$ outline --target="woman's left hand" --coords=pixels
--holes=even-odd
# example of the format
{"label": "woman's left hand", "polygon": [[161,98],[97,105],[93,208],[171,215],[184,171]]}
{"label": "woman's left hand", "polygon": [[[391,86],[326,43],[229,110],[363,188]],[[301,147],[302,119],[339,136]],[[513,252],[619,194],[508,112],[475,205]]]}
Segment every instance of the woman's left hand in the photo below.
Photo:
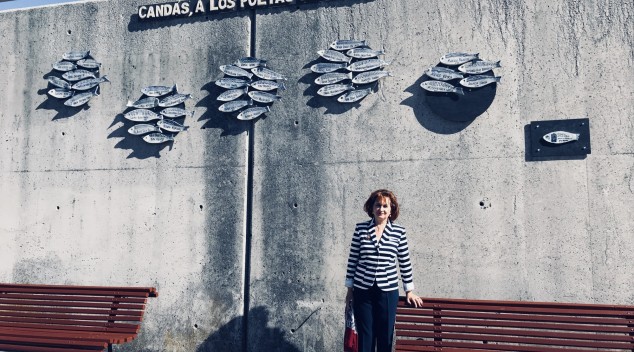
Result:
{"label": "woman's left hand", "polygon": [[420,297],[416,295],[411,291],[410,291],[406,293],[406,299],[407,303],[414,306],[418,308],[423,306],[423,299]]}

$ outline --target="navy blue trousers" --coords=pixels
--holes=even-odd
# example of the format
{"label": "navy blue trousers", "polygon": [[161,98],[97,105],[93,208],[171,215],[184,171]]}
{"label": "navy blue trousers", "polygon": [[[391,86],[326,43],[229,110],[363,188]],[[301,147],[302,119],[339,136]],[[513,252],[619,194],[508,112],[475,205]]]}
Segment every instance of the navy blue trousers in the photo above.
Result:
{"label": "navy blue trousers", "polygon": [[395,326],[396,310],[398,299],[398,289],[390,291],[383,291],[375,284],[370,289],[366,290],[354,288],[353,293],[353,304],[355,321],[358,337],[358,352],[392,352],[394,324]]}

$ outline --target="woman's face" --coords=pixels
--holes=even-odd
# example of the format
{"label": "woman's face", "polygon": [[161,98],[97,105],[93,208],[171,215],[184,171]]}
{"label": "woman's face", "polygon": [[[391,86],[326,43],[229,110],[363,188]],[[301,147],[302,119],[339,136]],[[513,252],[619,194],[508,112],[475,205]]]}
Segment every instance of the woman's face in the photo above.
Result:
{"label": "woman's face", "polygon": [[374,217],[377,222],[385,221],[389,218],[391,211],[391,206],[389,198],[385,197],[378,197],[375,202],[373,207],[373,211]]}

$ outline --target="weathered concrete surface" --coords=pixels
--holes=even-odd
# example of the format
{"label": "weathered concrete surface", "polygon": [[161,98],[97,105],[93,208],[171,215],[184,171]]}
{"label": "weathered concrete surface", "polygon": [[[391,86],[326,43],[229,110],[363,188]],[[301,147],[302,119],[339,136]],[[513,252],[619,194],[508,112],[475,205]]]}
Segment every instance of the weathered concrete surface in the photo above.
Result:
{"label": "weathered concrete surface", "polygon": [[[343,277],[354,223],[367,219],[361,206],[371,191],[383,187],[394,189],[402,203],[401,223],[408,229],[418,295],[429,296],[634,304],[630,284],[634,278],[634,70],[633,1],[537,1],[526,4],[497,1],[334,1],[255,12],[255,52],[289,77],[283,99],[254,127],[253,212],[246,215],[247,125],[216,114],[215,89],[210,83],[221,76],[217,67],[249,53],[250,23],[248,12],[141,24],[132,18],[138,4],[163,2],[111,0],[0,13],[0,152],[0,194],[0,281],[157,286],[161,297],[151,300],[139,340],[120,349],[128,351],[242,351],[243,270],[250,272],[247,351],[334,351],[340,349],[343,329]],[[502,82],[489,109],[471,123],[451,123],[431,113],[419,84],[425,68],[436,63],[443,53],[456,50],[479,51],[483,58],[502,60]],[[317,96],[309,67],[320,51],[336,38],[363,38],[395,61],[386,69],[394,73],[381,84],[379,93],[347,108]],[[128,99],[138,98],[143,85],[173,83],[194,95],[195,117],[186,121],[193,127],[177,137],[173,149],[150,147],[126,136],[127,125],[120,116]],[[88,104],[91,108],[72,114],[47,101],[44,77],[64,50],[90,47],[113,82]],[[530,121],[590,117],[593,154],[582,160],[526,161],[524,128]],[[251,267],[244,268],[245,218],[252,219]]]}

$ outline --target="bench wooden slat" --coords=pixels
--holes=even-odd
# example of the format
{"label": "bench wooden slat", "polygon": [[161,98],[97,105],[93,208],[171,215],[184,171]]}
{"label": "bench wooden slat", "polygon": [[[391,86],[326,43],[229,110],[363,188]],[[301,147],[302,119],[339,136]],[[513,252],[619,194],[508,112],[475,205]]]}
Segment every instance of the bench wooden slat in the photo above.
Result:
{"label": "bench wooden slat", "polygon": [[73,307],[96,308],[102,308],[109,309],[118,308],[123,309],[142,310],[146,307],[144,305],[132,304],[125,304],[113,303],[109,304],[103,303],[70,302],[62,301],[32,301],[10,300],[4,300],[0,297],[0,304],[17,305],[24,304],[22,305],[37,306]]}
{"label": "bench wooden slat", "polygon": [[[473,306],[490,306],[513,307],[564,308],[574,309],[577,308],[596,310],[630,310],[634,311],[634,305],[618,305],[578,303],[556,302],[542,302],[520,301],[488,300],[477,300],[453,298],[425,298],[424,301],[427,304],[440,304],[444,303],[453,304],[467,304]],[[405,299],[401,297],[399,301],[399,306],[406,306]]]}
{"label": "bench wooden slat", "polygon": [[0,344],[0,350],[8,352],[75,352],[98,351],[102,351],[103,349],[96,348],[88,349],[83,348],[83,349],[70,348],[66,347],[62,348],[57,347],[37,346],[26,345],[4,344]]}
{"label": "bench wooden slat", "polygon": [[[397,346],[397,350],[412,351],[417,351],[416,347],[421,346],[431,346],[436,347],[435,351],[445,352],[450,348],[460,348],[469,351],[480,351],[484,350],[512,352],[560,352],[564,351],[569,352],[588,352],[593,351],[586,348],[568,348],[541,346],[510,345],[504,344],[487,344],[479,343],[443,341],[441,342],[433,341],[411,340],[399,340],[396,342]],[[412,346],[412,349],[408,349],[407,345]]]}
{"label": "bench wooden slat", "polygon": [[475,306],[455,304],[447,304],[429,303],[423,306],[434,310],[453,311],[467,311],[490,312],[520,313],[531,314],[560,315],[567,315],[602,316],[634,316],[634,310],[614,309],[606,310],[608,309],[587,309],[585,306],[583,309],[563,308],[551,307],[553,308],[532,307],[528,306],[524,307],[502,307],[498,305],[479,305]]}
{"label": "bench wooden slat", "polygon": [[142,321],[142,318],[137,316],[128,316],[124,314],[120,315],[116,315],[116,310],[114,315],[99,315],[77,314],[71,313],[67,314],[35,312],[19,312],[14,311],[10,312],[6,312],[0,311],[0,317],[19,317],[32,318],[64,320],[70,319],[71,320],[94,321],[98,322],[115,320],[120,321]]}
{"label": "bench wooden slat", "polygon": [[108,346],[107,342],[101,341],[78,340],[67,338],[57,338],[53,339],[49,338],[32,337],[14,336],[0,336],[0,344],[18,344],[23,343],[47,345],[54,347],[68,347],[91,348],[99,348],[104,349]]}
{"label": "bench wooden slat", "polygon": [[0,288],[0,296],[4,293],[34,293],[45,295],[54,294],[67,295],[69,294],[91,296],[110,296],[115,297],[119,296],[124,297],[149,297],[150,293],[141,291],[121,291],[113,290],[109,291],[103,290],[72,290],[64,289],[60,290],[50,289],[42,290],[34,288]]}
{"label": "bench wooden slat", "polygon": [[147,293],[152,297],[157,297],[158,293],[156,289],[152,287],[126,287],[104,286],[86,286],[64,285],[50,285],[28,284],[0,284],[0,292],[9,289],[16,289],[21,290],[18,292],[28,292],[32,289],[43,291],[50,293],[62,291],[71,292],[75,294],[78,294],[74,292],[106,291],[128,292],[135,293]]}
{"label": "bench wooden slat", "polygon": [[110,333],[84,332],[61,330],[28,329],[21,328],[13,328],[0,331],[0,336],[12,336],[35,337],[65,338],[90,341],[106,341],[110,343],[123,343],[132,341],[134,339],[134,335],[130,334]]}
{"label": "bench wooden slat", "polygon": [[0,317],[0,321],[5,322],[26,323],[30,323],[46,325],[68,325],[75,326],[96,327],[115,328],[128,329],[138,331],[139,326],[134,324],[113,323],[105,322],[98,322],[75,320],[65,319],[67,320],[55,319],[42,319],[30,318],[8,317]]}
{"label": "bench wooden slat", "polygon": [[[113,297],[103,296],[89,296],[55,295],[29,294],[8,293],[0,294],[0,300],[10,299],[41,300],[47,301],[51,300],[58,301],[75,301],[98,302],[113,302]],[[134,303],[145,304],[147,301],[146,297],[140,298],[127,297],[117,298],[117,302]]]}
{"label": "bench wooden slat", "polygon": [[45,325],[34,323],[20,323],[14,322],[8,323],[4,322],[0,322],[0,330],[15,328],[33,329],[50,330],[66,330],[70,331],[93,332],[111,333],[130,334],[135,334],[138,332],[137,329],[105,327],[100,327],[92,326],[88,327],[76,326],[52,325]]}
{"label": "bench wooden slat", "polygon": [[28,312],[30,311],[46,313],[66,313],[89,314],[111,315],[120,316],[128,316],[143,317],[144,311],[140,310],[123,310],[119,309],[115,310],[103,309],[84,309],[69,307],[53,307],[33,306],[5,305],[0,305],[0,315],[6,314],[8,312]]}

